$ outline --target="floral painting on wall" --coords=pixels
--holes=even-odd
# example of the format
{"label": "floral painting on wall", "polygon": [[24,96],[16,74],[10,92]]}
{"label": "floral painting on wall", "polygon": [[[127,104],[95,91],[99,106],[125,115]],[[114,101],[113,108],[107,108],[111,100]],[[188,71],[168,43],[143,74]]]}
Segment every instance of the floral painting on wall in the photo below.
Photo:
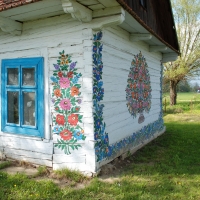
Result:
{"label": "floral painting on wall", "polygon": [[[121,140],[113,144],[109,144],[109,135],[106,131],[106,123],[103,116],[103,110],[105,106],[102,102],[104,97],[103,80],[102,78],[103,74],[103,67],[102,56],[103,44],[102,39],[103,35],[102,32],[97,32],[99,33],[94,34],[93,43],[93,104],[94,114],[93,112],[94,120],[94,138],[96,142],[95,147],[96,161],[99,162],[106,159],[110,159],[115,157],[121,150],[125,150],[129,148],[137,147],[139,145],[143,142],[151,138],[158,132],[163,131],[164,127],[162,116],[162,109],[159,114],[158,120],[154,121],[154,122],[142,127],[141,129],[134,132],[129,136],[125,138],[122,136]],[[130,110],[134,117],[144,111],[149,112],[151,105],[151,93],[150,76],[147,68],[147,64],[145,59],[140,52],[135,58],[132,63],[132,66],[129,75],[127,89],[128,87],[127,96],[127,100],[131,97],[131,103],[138,102],[135,100],[143,100],[143,103],[138,104],[138,108],[134,110]],[[161,108],[162,108],[162,95],[160,100]],[[142,116],[139,122],[140,124],[144,119]],[[134,83],[139,87],[138,89],[134,87]],[[138,92],[138,97],[134,95]],[[162,70],[161,72],[161,81],[162,79]],[[134,75],[136,80],[134,82]],[[162,94],[162,89],[160,93]]]}
{"label": "floral painting on wall", "polygon": [[127,82],[128,82],[126,89],[126,94],[127,106],[130,113],[133,117],[134,119],[139,113],[139,117],[138,122],[139,124],[143,122],[144,122],[145,118],[143,114],[144,111],[148,113],[149,113],[151,106],[151,86],[150,77],[148,69],[148,66],[144,57],[141,52],[135,56],[131,64],[130,72],[129,73]]}
{"label": "floral painting on wall", "polygon": [[54,105],[54,110],[53,121],[54,125],[53,129],[53,133],[59,136],[55,145],[55,146],[64,151],[65,154],[70,154],[72,150],[77,150],[81,145],[77,142],[86,139],[83,128],[81,126],[83,116],[80,113],[80,106],[82,99],[80,98],[81,92],[80,93],[81,84],[78,83],[80,78],[82,74],[77,72],[76,66],[76,62],[72,62],[70,55],[66,55],[64,51],[62,51],[57,61],[57,64],[54,64],[54,68],[53,75],[51,79],[53,87],[52,97],[52,101]]}

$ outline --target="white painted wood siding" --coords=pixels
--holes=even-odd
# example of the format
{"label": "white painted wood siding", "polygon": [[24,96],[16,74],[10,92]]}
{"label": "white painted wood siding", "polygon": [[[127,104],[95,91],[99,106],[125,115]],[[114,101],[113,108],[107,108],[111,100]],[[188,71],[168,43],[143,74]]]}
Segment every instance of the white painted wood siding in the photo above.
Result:
{"label": "white painted wood siding", "polygon": [[[0,132],[0,152],[5,154],[8,157],[43,165],[52,166],[56,169],[66,167],[77,169],[84,171],[90,171],[94,172],[96,168],[95,164],[94,143],[94,132],[92,108],[93,107],[92,98],[92,75],[92,44],[93,33],[91,28],[86,27],[81,23],[72,19],[71,15],[65,14],[64,15],[32,21],[25,22],[23,25],[23,31],[21,36],[14,36],[0,31],[0,63],[2,59],[13,58],[36,57],[40,56],[44,57],[45,63],[44,62],[45,72],[44,76],[45,82],[45,86],[44,90],[45,96],[45,100],[44,104],[45,110],[45,119],[44,123],[45,129],[45,138],[35,138]],[[52,64],[56,64],[59,53],[64,50],[66,54],[70,54],[73,62],[77,61],[77,68],[79,73],[83,73],[79,81],[81,85],[81,94],[82,102],[80,111],[83,116],[83,122],[82,126],[87,139],[81,142],[82,147],[75,151],[71,151],[72,155],[65,155],[63,151],[53,147],[56,142],[56,138],[53,140],[51,128],[53,126],[51,117],[54,112],[54,108],[51,101],[52,87],[50,77],[52,76],[54,68]]]}
{"label": "white painted wood siding", "polygon": [[[106,131],[109,135],[109,143],[112,144],[117,142],[137,131],[146,125],[155,121],[158,119],[160,111],[160,73],[161,69],[160,60],[162,59],[162,55],[159,53],[150,53],[149,48],[145,43],[141,42],[137,42],[133,43],[129,41],[129,34],[125,31],[119,28],[108,28],[103,31],[103,36],[102,40],[103,46],[103,51],[102,55],[103,61],[103,79],[105,94],[102,103],[105,104],[103,117],[106,124]],[[130,69],[132,60],[134,59],[134,55],[136,55],[141,51],[146,60],[150,76],[151,86],[152,90],[151,109],[149,113],[143,112],[145,119],[144,123],[138,124],[139,113],[135,119],[130,114],[126,105],[126,90],[128,76]]]}

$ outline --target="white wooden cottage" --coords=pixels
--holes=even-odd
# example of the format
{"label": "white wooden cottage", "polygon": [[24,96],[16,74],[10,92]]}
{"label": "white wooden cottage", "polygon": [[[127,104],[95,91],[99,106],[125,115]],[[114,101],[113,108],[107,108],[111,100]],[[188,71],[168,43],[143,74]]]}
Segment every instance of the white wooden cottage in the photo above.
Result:
{"label": "white wooden cottage", "polygon": [[7,0],[0,0],[0,48],[1,78],[0,157],[6,157],[51,167],[55,169],[68,168],[95,173],[99,171],[103,165],[128,152],[132,153],[163,133],[165,129],[162,117],[162,62],[174,61],[179,53],[178,45],[170,1],[139,0]]}

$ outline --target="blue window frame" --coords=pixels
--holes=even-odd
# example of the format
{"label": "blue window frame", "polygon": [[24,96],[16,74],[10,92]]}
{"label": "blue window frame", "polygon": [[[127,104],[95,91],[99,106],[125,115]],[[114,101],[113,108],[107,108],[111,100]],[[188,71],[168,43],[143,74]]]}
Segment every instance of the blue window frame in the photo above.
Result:
{"label": "blue window frame", "polygon": [[44,62],[42,57],[38,57],[36,58],[6,59],[2,60],[1,73],[1,80],[2,84],[1,93],[2,111],[1,116],[1,128],[3,132],[28,135],[31,136],[43,137],[44,131],[43,129],[44,125],[44,91],[43,64]]}

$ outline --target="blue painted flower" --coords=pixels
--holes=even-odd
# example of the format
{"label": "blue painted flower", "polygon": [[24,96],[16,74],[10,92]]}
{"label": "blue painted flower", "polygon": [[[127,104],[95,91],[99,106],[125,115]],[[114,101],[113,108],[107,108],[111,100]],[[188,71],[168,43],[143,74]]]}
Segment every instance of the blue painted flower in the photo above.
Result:
{"label": "blue painted flower", "polygon": [[96,53],[97,53],[97,46],[93,46],[93,52]]}
{"label": "blue painted flower", "polygon": [[98,92],[98,87],[94,86],[93,88],[93,92],[94,94]]}
{"label": "blue painted flower", "polygon": [[99,52],[102,52],[103,46],[104,45],[100,45],[99,48]]}
{"label": "blue painted flower", "polygon": [[76,75],[72,80],[73,84],[76,84],[78,81],[79,79]]}
{"label": "blue painted flower", "polygon": [[98,69],[101,73],[103,69],[103,65],[99,65],[98,68]]}
{"label": "blue painted flower", "polygon": [[98,95],[96,97],[97,101],[101,101],[102,99],[102,97],[99,92]]}
{"label": "blue painted flower", "polygon": [[102,60],[101,55],[100,55],[97,61],[97,65],[101,65],[102,64]]}
{"label": "blue painted flower", "polygon": [[97,59],[98,55],[99,54],[94,53],[92,54],[93,60]]}
{"label": "blue painted flower", "polygon": [[100,161],[104,159],[106,156],[105,152],[104,150],[103,152],[101,148],[99,155],[99,159]]}
{"label": "blue painted flower", "polygon": [[100,131],[101,135],[104,135],[105,127],[105,122],[104,124],[101,128],[101,133]]}
{"label": "blue painted flower", "polygon": [[102,95],[103,97],[104,93],[104,88],[101,88],[99,91],[100,95]]}
{"label": "blue painted flower", "polygon": [[118,150],[120,150],[122,145],[121,146],[121,142],[118,142],[116,146]]}
{"label": "blue painted flower", "polygon": [[78,140],[82,140],[82,136],[83,136],[81,132],[81,130],[75,130],[73,134],[74,138],[76,138]]}
{"label": "blue painted flower", "polygon": [[97,71],[95,75],[96,80],[99,81],[101,78],[101,74]]}
{"label": "blue painted flower", "polygon": [[57,83],[58,81],[56,77],[52,76],[50,78],[53,82]]}
{"label": "blue painted flower", "polygon": [[106,149],[107,156],[110,157],[112,154],[113,150],[111,146],[108,146]]}
{"label": "blue painted flower", "polygon": [[100,154],[100,150],[99,147],[96,147],[95,150],[95,154],[98,155]]}
{"label": "blue painted flower", "polygon": [[98,132],[95,132],[94,137],[95,140],[99,139],[99,135]]}
{"label": "blue painted flower", "polygon": [[97,67],[93,67],[93,74],[96,74],[97,69],[95,68]]}
{"label": "blue painted flower", "polygon": [[94,35],[94,40],[101,40],[103,35],[101,31],[99,32],[98,33]]}
{"label": "blue painted flower", "polygon": [[76,62],[72,62],[70,65],[70,68],[71,70],[75,68],[76,64]]}
{"label": "blue painted flower", "polygon": [[59,66],[60,67],[58,64],[54,64],[54,68],[57,70],[59,70]]}
{"label": "blue painted flower", "polygon": [[109,144],[109,138],[107,132],[104,137],[104,144]]}
{"label": "blue painted flower", "polygon": [[59,126],[55,126],[53,130],[53,133],[58,134],[59,134],[61,130]]}
{"label": "blue painted flower", "polygon": [[99,81],[98,84],[98,86],[99,88],[103,86],[103,81]]}
{"label": "blue painted flower", "polygon": [[98,116],[101,116],[103,112],[103,109],[104,105],[102,104],[98,104],[96,99],[92,102],[94,102],[95,111]]}
{"label": "blue painted flower", "polygon": [[82,103],[82,99],[78,99],[78,104],[81,104]]}
{"label": "blue painted flower", "polygon": [[95,121],[95,125],[97,129],[100,129],[102,123],[100,119],[99,119]]}

